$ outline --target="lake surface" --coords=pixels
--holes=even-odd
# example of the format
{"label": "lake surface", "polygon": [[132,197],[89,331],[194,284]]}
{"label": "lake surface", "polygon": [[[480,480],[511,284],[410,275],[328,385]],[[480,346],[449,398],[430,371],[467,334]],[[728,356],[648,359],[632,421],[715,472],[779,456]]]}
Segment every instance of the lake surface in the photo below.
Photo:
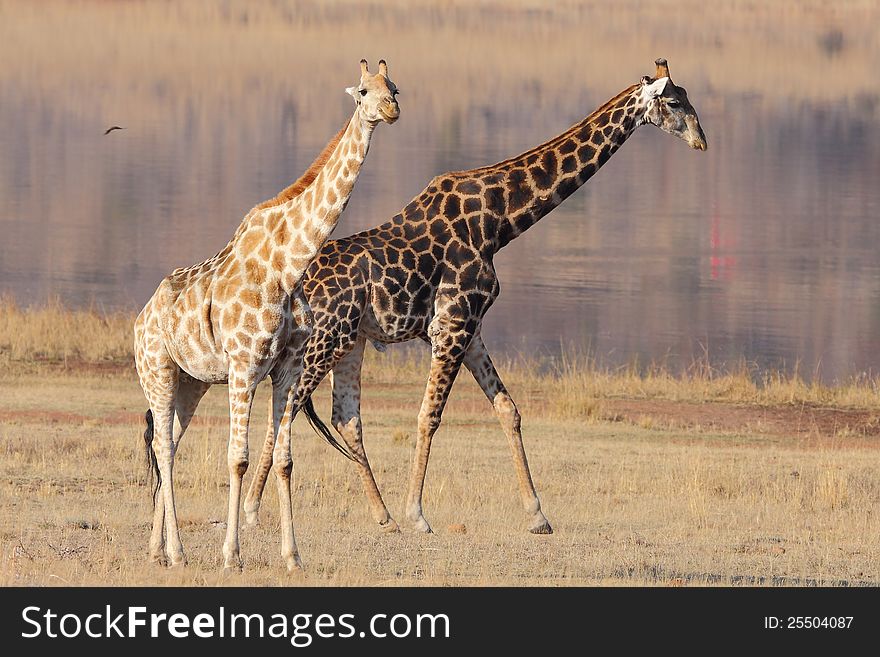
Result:
{"label": "lake surface", "polygon": [[[718,367],[744,361],[760,369],[794,369],[829,382],[880,370],[880,65],[880,11],[874,3],[775,2],[764,8],[728,1],[707,17],[700,2],[651,3],[506,3],[294,3],[0,3],[0,291],[27,305],[58,295],[69,305],[138,310],[171,269],[204,260],[223,247],[247,210],[296,178],[353,111],[344,89],[358,80],[358,60],[386,58],[401,95],[402,120],[378,127],[367,162],[335,237],[386,222],[438,173],[482,166],[515,155],[561,132],[652,69],[655,57],[667,57],[673,80],[687,88],[710,143],[703,154],[651,127],[641,128],[591,181],[496,258],[503,293],[486,320],[484,335],[494,353],[554,355],[562,349],[589,350],[608,365],[661,362],[678,371],[707,356]],[[113,124],[127,129],[102,135]]]}

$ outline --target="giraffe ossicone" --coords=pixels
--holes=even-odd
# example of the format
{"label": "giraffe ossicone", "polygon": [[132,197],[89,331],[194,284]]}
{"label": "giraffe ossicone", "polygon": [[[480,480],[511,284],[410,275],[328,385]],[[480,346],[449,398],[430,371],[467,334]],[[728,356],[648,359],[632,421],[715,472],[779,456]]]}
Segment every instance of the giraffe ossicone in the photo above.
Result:
{"label": "giraffe ossicone", "polygon": [[163,280],[135,321],[135,360],[140,382],[149,403],[145,441],[156,472],[153,525],[150,541],[151,559],[176,565],[185,562],[175,507],[172,471],[176,449],[201,399],[211,384],[229,384],[230,432],[227,453],[230,486],[226,536],[222,549],[226,568],[240,568],[239,517],[242,478],[249,464],[248,429],[255,387],[268,375],[272,384],[270,423],[278,439],[271,447],[281,507],[281,553],[289,570],[301,567],[292,525],[290,482],[291,471],[290,432],[292,397],[302,370],[302,357],[312,320],[300,286],[306,269],[331,233],[347,203],[366,156],[374,129],[380,122],[393,123],[400,116],[395,87],[385,73],[370,75],[363,62],[354,114],[300,178],[274,198],[255,206],[245,217],[225,248],[205,262],[175,271]]}
{"label": "giraffe ossicone", "polygon": [[[420,339],[431,344],[430,376],[418,417],[418,434],[405,511],[413,529],[431,531],[422,511],[422,495],[431,445],[453,383],[462,365],[470,371],[493,407],[509,443],[530,533],[551,534],[532,480],[523,444],[520,413],[498,374],[481,337],[481,322],[500,291],[493,263],[494,254],[540,220],[585,183],[598,171],[639,126],[651,124],[703,151],[707,140],[686,91],[672,82],[666,60],[657,59],[656,74],[626,88],[572,127],[545,143],[496,165],[438,175],[389,222],[352,236],[328,242],[307,272],[303,287],[314,314],[314,326],[306,350],[303,374],[294,398],[293,413],[302,408],[317,423],[310,398],[320,381],[332,370],[332,424],[353,454],[374,519],[384,528],[396,528],[379,491],[364,448],[360,408],[361,370],[365,343],[384,344]],[[272,459],[272,426],[244,505],[250,516],[255,518]]]}

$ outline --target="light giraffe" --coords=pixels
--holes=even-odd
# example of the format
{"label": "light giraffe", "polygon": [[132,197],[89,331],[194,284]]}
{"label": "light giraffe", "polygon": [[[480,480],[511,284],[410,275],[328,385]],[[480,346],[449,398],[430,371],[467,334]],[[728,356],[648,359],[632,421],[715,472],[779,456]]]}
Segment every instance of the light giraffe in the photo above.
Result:
{"label": "light giraffe", "polygon": [[310,330],[310,313],[302,295],[302,275],[335,226],[349,198],[367,152],[375,126],[381,121],[392,123],[399,117],[396,86],[388,79],[386,62],[380,61],[378,75],[369,74],[366,60],[362,60],[360,83],[346,90],[356,101],[355,113],[300,179],[272,199],[257,206],[247,214],[230,242],[217,255],[195,266],[176,270],[164,279],[135,322],[135,359],[140,381],[149,403],[145,441],[157,476],[150,553],[152,559],[176,565],[184,562],[174,500],[172,471],[175,451],[203,395],[212,384],[229,383],[230,429],[227,457],[230,483],[228,517],[223,553],[226,568],[240,568],[239,513],[242,478],[248,466],[248,428],[254,390],[268,374],[272,382],[271,422],[278,441],[273,447],[281,510],[282,556],[290,570],[301,566],[293,531],[291,504],[290,402],[302,370],[302,355]]}
{"label": "light giraffe", "polygon": [[[313,421],[318,421],[309,398],[322,379],[332,369],[332,423],[353,452],[374,518],[386,531],[398,530],[380,495],[363,446],[360,410],[361,368],[366,340],[377,346],[419,338],[431,344],[430,376],[418,419],[418,435],[405,512],[416,530],[431,531],[422,511],[422,494],[431,443],[454,380],[462,364],[470,371],[492,404],[510,444],[524,508],[530,517],[529,531],[540,535],[553,532],[536,494],[523,445],[520,414],[495,369],[480,335],[482,318],[500,292],[492,260],[495,253],[546,215],[594,175],[638,127],[649,123],[688,142],[694,149],[705,150],[708,144],[685,90],[671,81],[666,60],[657,59],[655,78],[644,76],[561,135],[518,156],[492,166],[439,175],[390,222],[353,236],[328,242],[307,272],[303,287],[316,319],[304,359],[304,371],[294,400],[294,414],[301,406]],[[244,505],[248,521],[255,522],[265,481],[272,464],[272,427]]]}

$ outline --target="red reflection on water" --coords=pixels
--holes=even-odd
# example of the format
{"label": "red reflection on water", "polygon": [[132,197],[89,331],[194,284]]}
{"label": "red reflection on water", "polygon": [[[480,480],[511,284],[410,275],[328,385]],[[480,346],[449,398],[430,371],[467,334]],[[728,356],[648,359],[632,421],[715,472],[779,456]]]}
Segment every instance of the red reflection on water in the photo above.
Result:
{"label": "red reflection on water", "polygon": [[710,275],[712,280],[732,280],[736,269],[736,257],[722,254],[726,251],[736,247],[736,239],[728,234],[722,235],[721,222],[717,211],[713,212],[710,236]]}

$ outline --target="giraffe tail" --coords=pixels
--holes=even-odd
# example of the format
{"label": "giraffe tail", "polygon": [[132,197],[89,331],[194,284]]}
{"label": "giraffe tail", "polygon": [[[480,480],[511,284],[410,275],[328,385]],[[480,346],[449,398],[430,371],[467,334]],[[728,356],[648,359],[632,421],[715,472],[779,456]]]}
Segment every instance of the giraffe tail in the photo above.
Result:
{"label": "giraffe tail", "polygon": [[161,484],[161,477],[156,456],[153,447],[154,425],[152,412],[149,408],[145,414],[146,428],[143,435],[145,443],[145,450],[146,462],[152,489],[151,493],[154,507],[155,507],[158,491]]}
{"label": "giraffe tail", "polygon": [[355,461],[355,457],[343,446],[339,443],[330,430],[317,414],[310,395],[303,404],[302,408],[313,430],[321,436],[324,440],[350,460]]}

